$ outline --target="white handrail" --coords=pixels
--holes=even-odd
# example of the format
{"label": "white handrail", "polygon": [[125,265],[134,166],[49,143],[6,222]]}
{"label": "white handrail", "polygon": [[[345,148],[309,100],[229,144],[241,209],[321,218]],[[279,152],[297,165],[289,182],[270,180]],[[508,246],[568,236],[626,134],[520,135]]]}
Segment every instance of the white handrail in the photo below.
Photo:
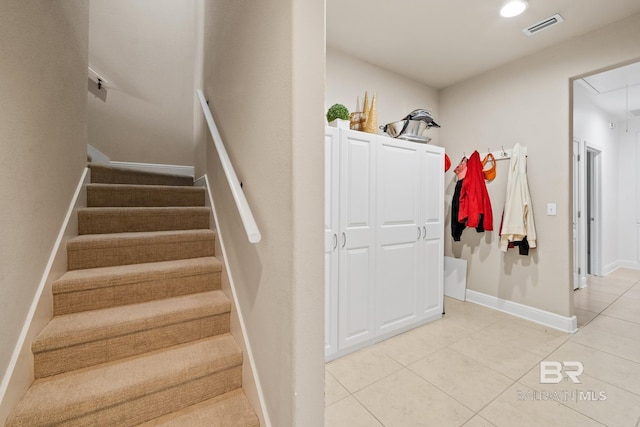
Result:
{"label": "white handrail", "polygon": [[251,243],[258,243],[261,239],[261,235],[254,218],[232,164],[226,150],[202,90],[197,90],[197,94],[199,98],[207,124],[222,165],[227,180],[246,232],[248,239]]}

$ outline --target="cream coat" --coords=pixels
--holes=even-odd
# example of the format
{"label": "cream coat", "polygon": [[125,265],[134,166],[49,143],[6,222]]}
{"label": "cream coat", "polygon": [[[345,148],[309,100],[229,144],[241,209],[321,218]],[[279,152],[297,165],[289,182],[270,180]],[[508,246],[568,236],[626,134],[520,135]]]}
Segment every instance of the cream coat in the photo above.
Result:
{"label": "cream coat", "polygon": [[522,241],[526,235],[530,248],[536,248],[536,234],[534,222],[533,211],[526,172],[526,150],[519,143],[514,146],[509,168],[508,175],[507,192],[500,236],[500,246],[502,251],[506,252],[510,242]]}

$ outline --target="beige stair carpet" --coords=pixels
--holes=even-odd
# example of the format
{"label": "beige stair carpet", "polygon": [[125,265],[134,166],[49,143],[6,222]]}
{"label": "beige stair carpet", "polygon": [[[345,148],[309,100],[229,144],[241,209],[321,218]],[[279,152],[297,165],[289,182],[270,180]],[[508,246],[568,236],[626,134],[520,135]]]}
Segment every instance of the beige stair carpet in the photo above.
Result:
{"label": "beige stair carpet", "polygon": [[33,343],[35,381],[7,419],[5,426],[165,426],[222,427],[259,426],[258,419],[242,390],[242,354],[230,332],[231,303],[220,289],[222,264],[215,256],[215,232],[209,229],[210,210],[204,206],[204,190],[193,187],[191,178],[91,165],[92,183],[87,186],[88,207],[78,212],[79,235],[67,242],[68,272],[53,284],[54,317]]}

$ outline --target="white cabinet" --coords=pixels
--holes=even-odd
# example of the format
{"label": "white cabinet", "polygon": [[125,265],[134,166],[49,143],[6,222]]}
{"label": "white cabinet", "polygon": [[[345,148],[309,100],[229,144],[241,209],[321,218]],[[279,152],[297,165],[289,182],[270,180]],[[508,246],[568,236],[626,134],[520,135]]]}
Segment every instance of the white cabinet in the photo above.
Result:
{"label": "white cabinet", "polygon": [[339,132],[337,128],[327,128],[325,134],[325,355],[328,356],[337,352],[338,348],[337,335],[337,313],[338,307],[339,253],[339,171],[331,172],[332,165],[339,165],[340,157]]}
{"label": "white cabinet", "polygon": [[444,208],[443,148],[354,131],[327,128],[325,136],[325,231],[326,303],[325,355],[328,360],[386,338],[415,326],[442,317]]}

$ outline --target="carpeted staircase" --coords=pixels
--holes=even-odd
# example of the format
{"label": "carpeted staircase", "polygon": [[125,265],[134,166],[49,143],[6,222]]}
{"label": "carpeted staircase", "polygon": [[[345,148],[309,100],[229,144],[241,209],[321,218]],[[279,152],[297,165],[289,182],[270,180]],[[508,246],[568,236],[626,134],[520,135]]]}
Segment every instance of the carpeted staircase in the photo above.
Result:
{"label": "carpeted staircase", "polygon": [[221,264],[214,254],[215,232],[209,229],[210,210],[205,207],[205,190],[193,186],[192,178],[132,171],[91,165],[91,184],[87,186],[88,208],[78,211],[79,236],[68,241],[68,272],[53,284],[54,317],[33,343],[35,380],[7,420],[5,426],[194,426],[258,426],[259,422],[241,388],[242,353],[230,333],[230,302],[220,289]]}

